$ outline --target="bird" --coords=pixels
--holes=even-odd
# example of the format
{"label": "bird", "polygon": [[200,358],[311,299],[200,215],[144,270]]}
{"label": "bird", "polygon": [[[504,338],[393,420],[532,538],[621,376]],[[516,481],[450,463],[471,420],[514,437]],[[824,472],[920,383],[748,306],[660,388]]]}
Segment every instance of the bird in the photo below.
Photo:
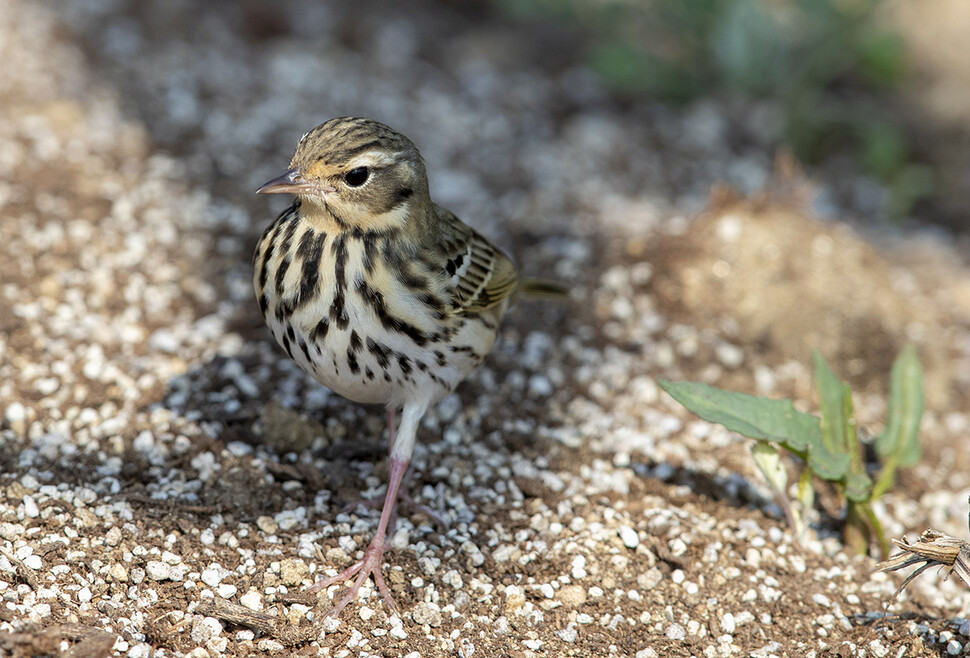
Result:
{"label": "bird", "polygon": [[523,286],[516,267],[504,252],[449,211],[431,201],[425,164],[414,142],[381,122],[360,117],[340,117],[325,121],[302,136],[285,173],[257,188],[257,194],[295,194],[295,199],[262,234],[254,254],[253,283],[261,314],[277,342],[298,365],[329,390],[358,403],[383,405],[387,412],[389,477],[378,526],[361,560],[310,587],[311,592],[352,581],[347,592],[328,614],[335,616],[357,597],[362,585],[372,577],[384,601],[395,612],[399,611],[381,572],[399,501],[411,502],[405,487],[420,421],[430,407],[451,393],[486,358],[497,337],[499,324],[514,293]]}

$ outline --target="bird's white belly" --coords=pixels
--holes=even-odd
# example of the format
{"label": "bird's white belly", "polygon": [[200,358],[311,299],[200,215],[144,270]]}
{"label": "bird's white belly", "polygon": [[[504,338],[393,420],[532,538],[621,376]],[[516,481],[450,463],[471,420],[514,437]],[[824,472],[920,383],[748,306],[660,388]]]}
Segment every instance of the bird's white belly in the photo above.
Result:
{"label": "bird's white belly", "polygon": [[[271,316],[267,320],[277,341],[304,370],[329,389],[356,402],[398,406],[413,398],[422,398],[434,403],[448,395],[482,360],[494,341],[495,332],[487,314],[484,322],[478,317],[456,319],[456,329],[449,340],[417,346],[409,337],[384,330],[371,317],[357,318],[363,312],[351,305],[348,309],[351,319],[344,330],[331,323],[323,337],[313,334],[321,313],[310,308],[281,321]],[[476,346],[473,351],[466,346]]]}

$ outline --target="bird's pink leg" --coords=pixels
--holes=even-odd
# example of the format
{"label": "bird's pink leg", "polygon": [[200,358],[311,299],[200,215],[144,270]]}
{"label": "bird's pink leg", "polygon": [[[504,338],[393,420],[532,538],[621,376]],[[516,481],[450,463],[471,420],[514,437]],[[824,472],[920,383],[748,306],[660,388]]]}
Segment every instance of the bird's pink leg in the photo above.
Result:
{"label": "bird's pink leg", "polygon": [[[429,517],[442,531],[449,526],[442,516],[427,506],[414,500],[408,490],[408,484],[413,473],[413,467],[409,466],[403,477],[399,492],[398,501],[413,512],[419,513]],[[359,506],[370,508],[377,508],[380,504],[378,499],[359,499],[347,503],[339,509],[341,513],[347,513]],[[388,408],[388,431],[389,451],[393,452],[395,435],[395,412],[393,408]],[[387,531],[393,534],[393,522]]]}
{"label": "bird's pink leg", "polygon": [[[393,428],[394,413],[389,409],[390,469],[389,481],[377,530],[371,542],[365,551],[363,559],[334,576],[319,581],[309,588],[308,591],[318,591],[337,583],[356,578],[348,591],[327,615],[336,616],[348,604],[356,598],[361,587],[368,577],[373,577],[380,593],[391,609],[396,613],[398,609],[392,597],[381,572],[383,554],[386,547],[388,532],[393,529],[401,484],[408,470],[416,436],[417,424],[424,412],[426,404],[405,409],[401,430],[396,438]],[[397,437],[402,439],[399,443]]]}

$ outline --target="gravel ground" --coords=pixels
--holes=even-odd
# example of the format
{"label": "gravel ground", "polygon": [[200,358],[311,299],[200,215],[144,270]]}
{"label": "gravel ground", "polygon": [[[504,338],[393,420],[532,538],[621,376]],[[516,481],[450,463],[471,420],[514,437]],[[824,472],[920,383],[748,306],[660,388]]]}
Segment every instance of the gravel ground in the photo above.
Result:
{"label": "gravel ground", "polygon": [[[657,378],[688,378],[813,405],[808,351],[817,345],[854,385],[861,424],[879,430],[889,363],[906,340],[917,342],[928,380],[923,459],[876,508],[892,536],[930,527],[965,538],[970,477],[970,280],[963,243],[948,236],[858,229],[811,216],[799,175],[772,175],[772,108],[706,100],[676,113],[646,102],[618,104],[578,62],[548,54],[575,33],[485,20],[482,6],[429,1],[407,5],[332,2],[239,3],[9,0],[0,5],[0,173],[0,655],[149,656],[323,655],[328,656],[893,656],[970,654],[970,592],[942,574],[926,573],[882,616],[900,578],[870,574],[874,561],[844,552],[835,505],[821,505],[806,536],[793,538],[748,458],[747,440],[691,418],[658,390]],[[375,510],[342,508],[357,497],[380,498],[386,475],[383,414],[329,394],[284,357],[261,324],[250,285],[250,255],[258,234],[279,210],[251,192],[282,170],[301,133],[328,117],[364,113],[410,135],[428,161],[433,197],[509,249],[527,274],[566,281],[576,289],[571,304],[523,301],[507,317],[500,341],[484,367],[426,417],[416,454],[412,492],[448,521],[443,530],[421,515],[400,518],[386,574],[403,616],[390,616],[371,587],[335,621],[324,618],[337,587],[312,598],[303,588],[355,559],[377,526]],[[822,179],[812,209],[852,216],[837,190],[851,188],[862,205],[878,194],[868,182]],[[711,191],[721,181],[755,198]]]}

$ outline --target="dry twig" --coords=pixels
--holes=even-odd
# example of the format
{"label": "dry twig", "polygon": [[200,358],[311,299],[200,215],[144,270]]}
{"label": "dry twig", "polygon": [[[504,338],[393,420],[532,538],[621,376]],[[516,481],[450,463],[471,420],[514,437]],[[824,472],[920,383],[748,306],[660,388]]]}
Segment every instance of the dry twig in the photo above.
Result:
{"label": "dry twig", "polygon": [[970,587],[970,543],[934,530],[925,530],[916,542],[912,544],[905,540],[892,540],[902,551],[875,565],[877,569],[885,572],[894,571],[922,563],[922,565],[907,576],[888,603],[887,607],[892,604],[905,587],[925,570],[934,566],[943,567],[951,567],[946,577],[955,572]]}

